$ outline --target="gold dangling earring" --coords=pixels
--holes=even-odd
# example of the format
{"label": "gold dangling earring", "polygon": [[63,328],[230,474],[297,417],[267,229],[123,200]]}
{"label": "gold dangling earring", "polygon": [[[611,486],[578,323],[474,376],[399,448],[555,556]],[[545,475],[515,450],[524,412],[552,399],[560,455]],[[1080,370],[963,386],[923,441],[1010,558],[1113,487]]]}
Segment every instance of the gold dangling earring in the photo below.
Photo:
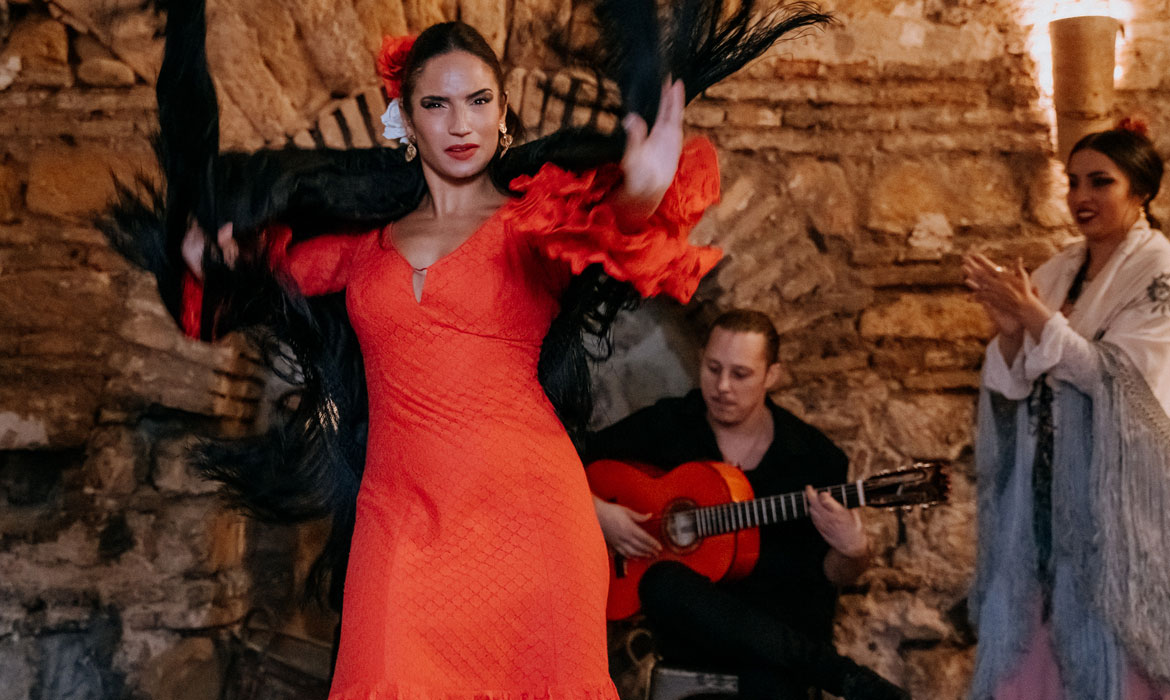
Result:
{"label": "gold dangling earring", "polygon": [[499,140],[501,148],[500,155],[504,155],[513,143],[513,138],[507,131],[506,122],[501,122],[499,126],[500,133],[501,135]]}
{"label": "gold dangling earring", "polygon": [[404,157],[405,161],[409,162],[414,160],[417,155],[417,149],[414,140],[408,140],[405,150]]}

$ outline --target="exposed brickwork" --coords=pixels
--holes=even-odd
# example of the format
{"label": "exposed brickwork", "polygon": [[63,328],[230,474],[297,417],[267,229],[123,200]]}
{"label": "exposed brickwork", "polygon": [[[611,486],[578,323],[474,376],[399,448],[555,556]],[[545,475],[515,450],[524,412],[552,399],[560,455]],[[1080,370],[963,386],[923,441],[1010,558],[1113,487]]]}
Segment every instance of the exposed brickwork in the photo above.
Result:
{"label": "exposed brickwork", "polygon": [[[925,456],[955,459],[953,503],[929,511],[869,513],[866,521],[879,553],[875,567],[843,595],[836,639],[840,649],[932,700],[962,698],[973,660],[973,636],[965,621],[965,598],[973,564],[974,507],[970,452],[974,390],[988,323],[962,292],[958,259],[972,247],[1035,266],[1069,235],[1060,164],[1055,162],[1018,8],[1011,0],[866,0],[833,8],[842,24],[785,44],[699,99],[686,112],[688,127],[713,139],[722,155],[724,198],[694,233],[696,242],[719,244],[728,254],[686,315],[656,304],[640,321],[649,329],[619,342],[626,359],[605,368],[601,404],[609,418],[685,385],[692,360],[671,316],[684,315],[687,332],[722,307],[751,306],[768,311],[784,334],[781,353],[786,369],[776,400],[829,433],[848,450],[857,478]],[[257,596],[283,607],[315,534],[260,528],[226,512],[180,458],[193,436],[254,430],[264,391],[248,353],[238,344],[207,346],[182,338],[159,303],[151,280],[112,254],[88,220],[109,198],[113,180],[149,166],[161,18],[129,4],[112,12],[103,0],[24,0],[6,3],[10,26],[0,26],[0,499],[0,699],[49,692],[68,659],[96,659],[85,681],[102,691],[171,699],[198,681],[211,690],[219,681],[212,629],[238,618]],[[597,30],[577,0],[307,0],[294,3],[209,1],[209,57],[220,89],[223,147],[384,145],[377,117],[385,107],[370,68],[381,37],[460,17],[476,22],[507,62],[510,99],[534,134],[571,124],[616,125],[613,98],[588,77],[564,68],[548,45],[581,46]],[[1117,113],[1143,113],[1163,151],[1170,153],[1170,55],[1164,3],[1139,1],[1127,32]],[[329,621],[293,617],[294,629],[329,630]],[[1163,194],[1154,213],[1170,213]]]}

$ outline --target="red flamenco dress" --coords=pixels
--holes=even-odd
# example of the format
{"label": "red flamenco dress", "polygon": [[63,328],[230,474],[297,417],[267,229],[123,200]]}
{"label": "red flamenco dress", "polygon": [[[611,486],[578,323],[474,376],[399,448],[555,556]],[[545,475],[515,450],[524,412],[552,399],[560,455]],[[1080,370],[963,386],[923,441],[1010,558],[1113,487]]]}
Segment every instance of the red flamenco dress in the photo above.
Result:
{"label": "red flamenco dress", "polygon": [[708,206],[719,199],[716,155],[710,143],[697,139],[686,144],[674,182],[657,211],[638,233],[622,233],[604,199],[619,179],[616,165],[577,176],[547,164],[535,176],[516,178],[511,187],[523,195],[508,201],[457,249],[428,268],[419,301],[414,294],[414,270],[392,246],[390,227],[354,236],[325,236],[294,245],[280,264],[306,296],[346,290],[346,306],[364,355],[370,419],[367,456],[345,584],[340,649],[330,696],[333,700],[487,698],[493,700],[616,699],[608,672],[604,613],[608,579],[605,546],[580,460],[536,377],[539,351],[570,275],[599,262],[612,277],[630,282],[644,297],[663,292],[685,302],[720,255],[716,249],[690,247],[686,235]]}

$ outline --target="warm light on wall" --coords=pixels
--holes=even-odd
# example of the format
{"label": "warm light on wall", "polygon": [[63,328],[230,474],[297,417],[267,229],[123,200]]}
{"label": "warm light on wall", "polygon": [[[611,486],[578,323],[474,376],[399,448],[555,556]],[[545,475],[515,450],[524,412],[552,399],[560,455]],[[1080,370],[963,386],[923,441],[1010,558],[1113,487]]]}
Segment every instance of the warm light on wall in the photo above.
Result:
{"label": "warm light on wall", "polygon": [[1053,68],[1053,103],[1055,112],[1057,135],[1057,155],[1063,162],[1078,139],[1091,132],[1109,128],[1113,121],[1116,40],[1120,27],[1118,20],[1105,16],[1078,16],[1054,21],[1049,25],[1052,44]]}
{"label": "warm light on wall", "polygon": [[[1114,18],[1123,27],[1133,18],[1134,10],[1131,0],[1020,0],[1019,7],[1021,24],[1027,33],[1027,50],[1035,65],[1035,77],[1040,94],[1039,106],[1048,118],[1055,141],[1057,122],[1054,101],[1053,48],[1049,25],[1053,21],[1082,16],[1098,16]],[[1114,59],[1113,75],[1115,83],[1123,77],[1126,68],[1123,51],[1124,37],[1119,35],[1114,48]]]}

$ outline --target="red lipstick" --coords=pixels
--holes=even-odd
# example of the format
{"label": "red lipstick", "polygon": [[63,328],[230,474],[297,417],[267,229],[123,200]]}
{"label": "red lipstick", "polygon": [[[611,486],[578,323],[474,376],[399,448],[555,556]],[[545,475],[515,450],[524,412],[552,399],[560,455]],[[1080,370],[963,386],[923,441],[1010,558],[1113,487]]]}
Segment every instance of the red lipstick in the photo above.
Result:
{"label": "red lipstick", "polygon": [[451,146],[445,149],[445,153],[451,157],[460,160],[466,160],[471,158],[476,152],[479,147],[477,144],[467,143]]}

